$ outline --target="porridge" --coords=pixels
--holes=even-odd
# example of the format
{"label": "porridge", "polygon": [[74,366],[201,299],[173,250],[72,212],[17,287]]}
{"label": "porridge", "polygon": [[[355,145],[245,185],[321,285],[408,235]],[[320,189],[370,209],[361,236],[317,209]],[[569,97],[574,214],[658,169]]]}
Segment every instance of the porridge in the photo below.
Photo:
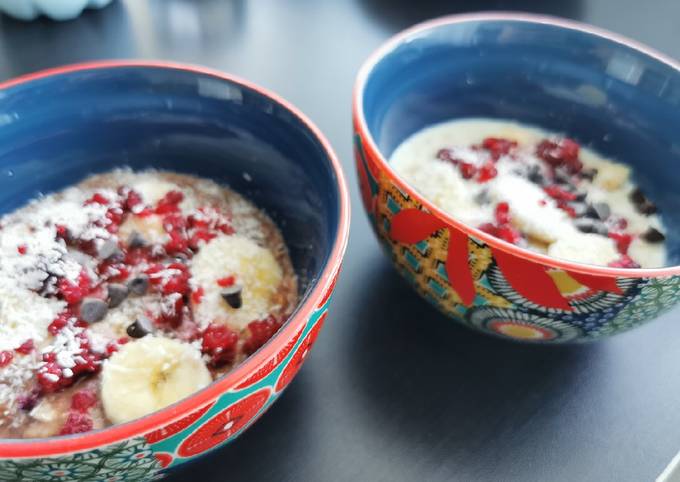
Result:
{"label": "porridge", "polygon": [[393,153],[390,162],[402,177],[432,202],[458,220],[511,243],[558,258],[588,264],[629,268],[650,268],[663,266],[666,258],[665,230],[656,206],[632,181],[629,167],[602,157],[571,139],[512,122],[487,119],[463,119],[443,123],[426,128],[405,140]]}
{"label": "porridge", "polygon": [[83,432],[138,418],[175,402],[210,384],[258,349],[279,329],[298,303],[297,281],[281,234],[269,218],[241,196],[208,180],[168,172],[120,170],[88,178],[73,188],[37,199],[0,220],[0,438],[44,437]]}

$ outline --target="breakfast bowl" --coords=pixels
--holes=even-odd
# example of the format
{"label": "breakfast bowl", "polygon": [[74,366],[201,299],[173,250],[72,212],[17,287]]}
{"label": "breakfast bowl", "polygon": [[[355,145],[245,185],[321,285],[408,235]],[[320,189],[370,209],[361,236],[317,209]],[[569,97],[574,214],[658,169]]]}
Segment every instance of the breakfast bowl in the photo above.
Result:
{"label": "breakfast bowl", "polygon": [[[330,299],[346,247],[349,224],[348,194],[340,164],[327,141],[314,125],[292,105],[264,89],[228,75],[198,67],[156,62],[103,62],[59,68],[0,83],[0,214],[9,213],[37,196],[57,191],[89,176],[124,167],[136,170],[154,169],[199,176],[228,187],[249,200],[268,215],[281,232],[299,287],[299,302],[270,339],[232,369],[194,393],[166,407],[142,417],[82,433],[41,438],[0,439],[0,480],[151,480],[173,471],[176,467],[234,440],[264,413],[296,375],[318,335],[326,317]],[[132,343],[117,348],[111,359]],[[133,367],[132,374],[145,367]],[[82,304],[79,317],[85,318]]]}
{"label": "breakfast bowl", "polygon": [[[507,13],[489,13],[450,16],[422,23],[395,36],[376,51],[361,68],[354,88],[353,119],[356,164],[364,207],[381,244],[395,266],[418,293],[445,314],[471,328],[508,339],[549,344],[595,340],[628,330],[651,320],[678,303],[679,276],[677,227],[680,222],[677,163],[680,159],[680,145],[673,126],[680,121],[680,64],[658,52],[612,33],[578,23],[550,17]],[[566,260],[508,242],[451,215],[413,186],[390,162],[399,145],[421,130],[450,119],[482,118],[514,122],[564,134],[582,144],[629,166],[636,184],[655,199],[666,227],[666,261],[662,266],[640,269],[619,264],[598,265]]]}

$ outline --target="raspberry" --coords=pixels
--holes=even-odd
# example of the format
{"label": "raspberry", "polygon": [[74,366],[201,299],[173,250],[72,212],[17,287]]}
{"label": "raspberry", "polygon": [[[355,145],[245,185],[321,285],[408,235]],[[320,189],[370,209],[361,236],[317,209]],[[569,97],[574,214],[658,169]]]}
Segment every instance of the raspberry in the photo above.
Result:
{"label": "raspberry", "polygon": [[184,195],[182,192],[173,190],[168,192],[163,198],[158,201],[157,205],[155,210],[156,214],[164,214],[175,213],[179,211],[179,203],[184,199]]}
{"label": "raspberry", "polygon": [[477,169],[473,164],[464,162],[460,162],[459,165],[459,169],[461,174],[464,179],[470,179],[476,175]]}
{"label": "raspberry", "polygon": [[206,243],[216,237],[216,234],[204,229],[200,229],[195,231],[191,236],[188,243],[189,248],[195,251],[198,250],[201,244]]}
{"label": "raspberry", "polygon": [[37,375],[37,381],[43,393],[51,393],[69,385],[63,381],[68,379],[63,378],[63,371],[55,361],[48,363],[42,367],[40,371]]}
{"label": "raspberry", "polygon": [[142,205],[143,201],[139,193],[131,189],[126,192],[125,196],[125,200],[123,202],[123,207],[126,211],[130,211],[134,212],[136,207]]}
{"label": "raspberry", "polygon": [[190,276],[187,268],[184,264],[178,263],[173,263],[168,265],[167,269],[180,271],[171,276],[162,284],[161,288],[162,294],[167,295],[177,293],[184,295],[188,294],[190,289],[189,284],[189,280]]}
{"label": "raspberry", "polygon": [[612,262],[607,266],[618,268],[638,268],[641,266],[638,264],[627,255],[623,254],[618,260]]}
{"label": "raspberry", "polygon": [[117,233],[120,225],[123,222],[124,214],[123,210],[117,206],[108,209],[105,215],[106,219],[109,221],[106,225],[107,231],[111,233]]}
{"label": "raspberry", "polygon": [[498,228],[498,232],[496,236],[508,242],[513,244],[517,244],[521,239],[521,235],[519,231],[512,227],[508,225],[503,225]]}
{"label": "raspberry", "polygon": [[545,139],[539,143],[536,149],[536,155],[547,163],[553,167],[558,167],[562,166],[566,167],[569,172],[573,174],[581,171],[583,166],[578,158],[580,147],[574,140],[568,138],[564,138],[557,141]]}
{"label": "raspberry", "polygon": [[204,295],[204,291],[203,287],[199,287],[191,293],[191,300],[193,304],[200,304],[201,301]]}
{"label": "raspberry", "polygon": [[543,188],[546,193],[552,198],[557,200],[568,201],[573,201],[577,199],[577,195],[566,190],[556,185],[550,185]]}
{"label": "raspberry", "polygon": [[73,411],[68,414],[66,422],[60,432],[60,435],[65,435],[86,432],[92,430],[93,426],[93,421],[91,417],[83,413]]}
{"label": "raspberry", "polygon": [[484,223],[477,228],[484,232],[490,234],[494,236],[497,236],[498,229],[494,224],[490,223]]}
{"label": "raspberry", "polygon": [[222,325],[218,325],[213,323],[208,326],[202,335],[202,352],[211,356],[211,365],[216,367],[222,365],[233,362],[236,352],[236,348],[239,337],[237,333],[226,326]]}
{"label": "raspberry", "polygon": [[494,213],[495,219],[498,225],[504,225],[509,223],[511,219],[509,211],[509,204],[506,202],[501,202],[496,205]]}
{"label": "raspberry", "polygon": [[440,149],[437,154],[437,158],[444,161],[450,162],[454,165],[457,165],[459,162],[459,160],[454,158],[450,149]]}
{"label": "raspberry", "polygon": [[228,277],[221,278],[217,280],[217,284],[221,287],[229,287],[234,285],[235,283],[235,276],[226,276]]}
{"label": "raspberry", "polygon": [[6,351],[0,351],[0,368],[8,366],[11,362],[14,356],[12,352],[10,351],[4,350]]}
{"label": "raspberry", "polygon": [[17,404],[20,409],[25,411],[29,411],[33,409],[37,405],[40,394],[38,391],[34,390],[26,394],[21,395],[17,397]]}
{"label": "raspberry", "polygon": [[84,205],[98,204],[103,205],[107,205],[109,204],[109,200],[107,197],[100,193],[94,193],[93,196],[88,199],[84,202]]}
{"label": "raspberry", "polygon": [[69,320],[73,317],[72,313],[67,311],[62,312],[60,314],[52,321],[48,327],[48,331],[51,335],[55,335],[68,324]]}
{"label": "raspberry", "polygon": [[281,323],[274,317],[271,315],[263,320],[254,321],[248,324],[248,328],[250,335],[243,345],[243,349],[246,354],[250,355],[253,353],[268,341],[278,330],[281,326]]}
{"label": "raspberry", "polygon": [[23,355],[27,355],[31,353],[32,353],[35,348],[33,339],[28,339],[28,340],[21,344],[19,347],[15,348],[15,351]]}
{"label": "raspberry", "polygon": [[17,246],[17,252],[21,255],[25,255],[27,252],[27,246],[24,244]]}
{"label": "raspberry", "polygon": [[72,398],[71,403],[71,409],[75,411],[83,412],[87,412],[87,410],[95,405],[97,401],[97,398],[94,392],[87,390],[82,390],[75,393]]}
{"label": "raspberry", "polygon": [[171,213],[164,217],[163,222],[164,229],[170,238],[170,241],[167,242],[164,247],[167,253],[172,254],[181,253],[187,251],[189,245],[186,232],[187,222],[185,218],[178,213]]}
{"label": "raspberry", "polygon": [[163,298],[161,306],[161,313],[157,320],[160,323],[166,323],[176,327],[181,324],[184,305],[184,298],[181,296],[176,296],[174,300],[170,298]]}
{"label": "raspberry", "polygon": [[560,199],[560,200],[557,201],[557,207],[567,213],[569,217],[574,218],[578,217],[576,211],[573,206],[569,205],[566,201]]}
{"label": "raspberry", "polygon": [[70,306],[78,303],[89,293],[91,286],[91,281],[85,271],[81,271],[76,283],[64,278],[59,279],[57,287],[59,292],[63,298]]}
{"label": "raspberry", "polygon": [[493,163],[485,163],[479,170],[477,180],[480,183],[484,183],[489,181],[497,176],[497,171]]}
{"label": "raspberry", "polygon": [[516,141],[500,138],[487,137],[483,140],[482,144],[483,148],[487,150],[491,153],[494,160],[498,160],[501,155],[507,154],[514,148],[518,145]]}
{"label": "raspberry", "polygon": [[617,251],[623,255],[627,255],[628,250],[633,239],[632,235],[628,234],[620,233],[610,232],[608,236],[616,242]]}

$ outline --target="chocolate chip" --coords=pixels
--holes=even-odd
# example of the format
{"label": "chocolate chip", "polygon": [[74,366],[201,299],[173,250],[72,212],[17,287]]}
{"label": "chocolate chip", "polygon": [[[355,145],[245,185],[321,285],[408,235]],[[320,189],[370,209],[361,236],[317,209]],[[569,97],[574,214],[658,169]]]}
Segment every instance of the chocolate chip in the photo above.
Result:
{"label": "chocolate chip", "polygon": [[145,246],[147,243],[144,237],[140,233],[136,231],[132,231],[128,237],[127,242],[128,247],[133,248],[139,248]]}
{"label": "chocolate chip", "polygon": [[109,307],[105,301],[97,298],[87,297],[81,302],[80,309],[80,318],[84,321],[91,324],[100,321],[105,317]]}
{"label": "chocolate chip", "polygon": [[149,286],[149,280],[148,276],[144,274],[139,275],[134,277],[127,283],[127,287],[130,293],[134,295],[140,296],[144,295],[147,291]]}
{"label": "chocolate chip", "polygon": [[645,215],[650,215],[656,213],[658,210],[657,206],[648,199],[645,195],[640,188],[637,188],[630,194],[630,198],[638,212]]}
{"label": "chocolate chip", "polygon": [[650,243],[658,243],[662,242],[666,239],[664,234],[651,226],[646,232],[641,235],[644,240]]}
{"label": "chocolate chip", "polygon": [[535,165],[531,165],[528,170],[527,177],[530,181],[536,184],[541,185],[545,185],[545,178],[542,174],[539,166]]}
{"label": "chocolate chip", "polygon": [[242,305],[242,287],[239,285],[235,285],[223,289],[221,293],[222,298],[233,308],[236,309],[240,308]]}
{"label": "chocolate chip", "polygon": [[576,228],[585,233],[593,233],[605,236],[608,234],[608,230],[606,226],[600,221],[595,219],[587,218],[579,218],[574,220],[574,224]]}
{"label": "chocolate chip", "polygon": [[128,287],[123,284],[116,283],[112,283],[107,286],[107,290],[108,300],[109,307],[114,308],[120,305],[127,297],[129,292]]}
{"label": "chocolate chip", "polygon": [[122,252],[114,240],[109,239],[104,241],[99,247],[97,253],[98,253],[98,257],[104,260],[120,257],[122,256]]}
{"label": "chocolate chip", "polygon": [[595,168],[584,168],[580,171],[580,175],[582,179],[585,179],[591,181],[595,178],[598,172],[599,171]]}
{"label": "chocolate chip", "polygon": [[141,338],[153,332],[153,324],[150,319],[144,316],[140,316],[131,324],[127,327],[126,332],[130,337],[135,338]]}
{"label": "chocolate chip", "polygon": [[482,189],[474,198],[475,202],[480,205],[485,205],[490,203],[490,200],[487,189]]}
{"label": "chocolate chip", "polygon": [[577,192],[576,194],[575,192],[576,200],[577,201],[582,202],[586,200],[587,196],[587,193],[585,192]]}
{"label": "chocolate chip", "polygon": [[611,214],[611,210],[608,204],[603,202],[598,202],[592,204],[587,211],[586,216],[604,221],[604,220],[608,219]]}

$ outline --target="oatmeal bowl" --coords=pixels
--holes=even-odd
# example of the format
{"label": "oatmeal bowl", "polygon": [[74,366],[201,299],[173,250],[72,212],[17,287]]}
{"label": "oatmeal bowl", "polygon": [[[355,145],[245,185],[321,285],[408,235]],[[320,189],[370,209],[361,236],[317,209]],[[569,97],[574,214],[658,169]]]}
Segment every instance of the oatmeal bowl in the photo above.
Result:
{"label": "oatmeal bowl", "polygon": [[348,194],[340,165],[327,141],[312,123],[290,104],[255,85],[208,69],[163,63],[108,62],[64,67],[0,84],[0,438],[0,480],[150,480],[235,439],[266,411],[296,375],[323,326],[347,241],[349,220]]}
{"label": "oatmeal bowl", "polygon": [[509,339],[550,344],[596,340],[650,321],[680,301],[679,187],[680,144],[674,128],[680,120],[680,65],[662,54],[611,33],[585,25],[550,17],[502,13],[449,16],[420,24],[397,35],[377,50],[363,65],[356,81],[353,102],[355,157],[363,203],[379,241],[397,269],[420,294],[442,312],[473,329]]}

